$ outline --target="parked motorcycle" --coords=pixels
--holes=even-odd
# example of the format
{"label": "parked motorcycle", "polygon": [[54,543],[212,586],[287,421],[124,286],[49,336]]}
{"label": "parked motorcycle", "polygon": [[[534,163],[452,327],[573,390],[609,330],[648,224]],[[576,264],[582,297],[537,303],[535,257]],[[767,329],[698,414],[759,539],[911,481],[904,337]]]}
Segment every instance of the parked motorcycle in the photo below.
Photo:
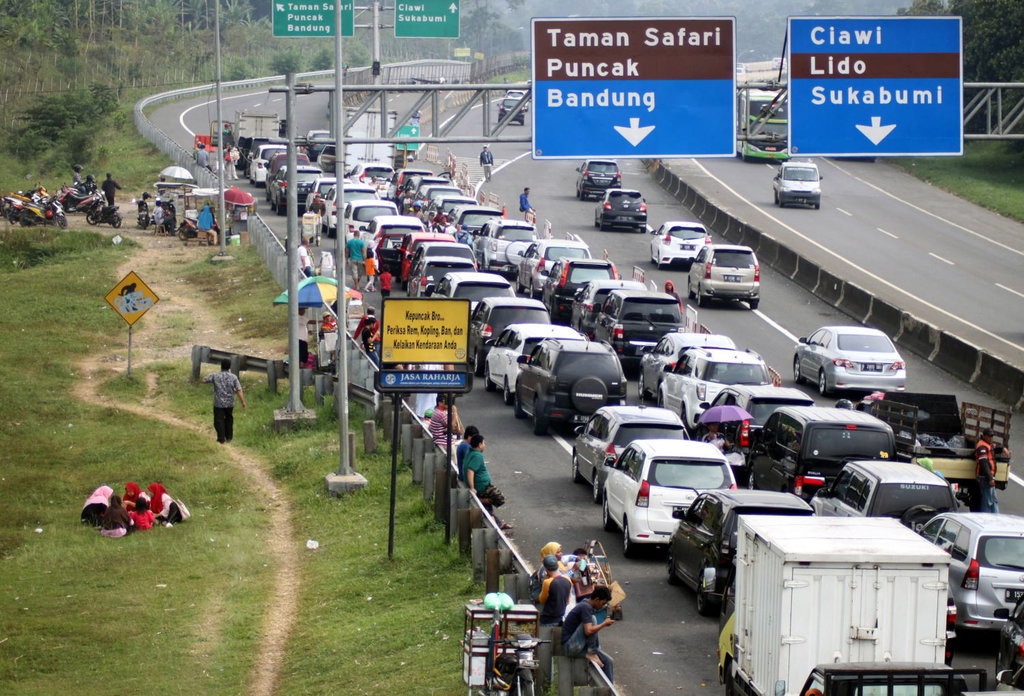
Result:
{"label": "parked motorcycle", "polygon": [[535,696],[534,672],[540,665],[535,657],[535,650],[542,641],[528,634],[517,634],[514,638],[496,641],[507,650],[495,659],[489,686],[498,692],[505,692],[518,696]]}
{"label": "parked motorcycle", "polygon": [[21,208],[16,221],[23,226],[42,225],[55,225],[62,229],[67,227],[67,219],[62,206],[56,196],[38,202],[28,202]]}
{"label": "parked motorcycle", "polygon": [[150,197],[149,192],[144,192],[139,200],[136,202],[138,211],[137,220],[138,227],[143,230],[147,229],[151,222],[152,221],[148,201]]}
{"label": "parked motorcycle", "polygon": [[103,205],[88,212],[86,216],[86,220],[90,225],[109,224],[113,227],[120,228],[124,219],[119,212],[119,206]]}
{"label": "parked motorcycle", "polygon": [[103,194],[97,190],[88,190],[83,187],[71,187],[64,185],[57,196],[67,214],[79,212],[88,214],[93,208],[103,207]]}

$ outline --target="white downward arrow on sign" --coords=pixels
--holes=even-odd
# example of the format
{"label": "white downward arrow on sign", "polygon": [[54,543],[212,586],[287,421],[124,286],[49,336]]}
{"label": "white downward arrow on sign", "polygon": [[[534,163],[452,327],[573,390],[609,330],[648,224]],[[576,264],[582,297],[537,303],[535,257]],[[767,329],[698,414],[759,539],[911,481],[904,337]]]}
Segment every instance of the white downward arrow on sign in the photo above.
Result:
{"label": "white downward arrow on sign", "polygon": [[622,126],[614,126],[614,129],[628,141],[631,145],[635,147],[641,142],[655,129],[655,125],[639,127],[639,118],[629,118],[630,124],[628,127]]}
{"label": "white downward arrow on sign", "polygon": [[856,128],[876,146],[884,140],[897,126],[893,124],[881,126],[881,117],[872,116],[870,126],[856,124]]}

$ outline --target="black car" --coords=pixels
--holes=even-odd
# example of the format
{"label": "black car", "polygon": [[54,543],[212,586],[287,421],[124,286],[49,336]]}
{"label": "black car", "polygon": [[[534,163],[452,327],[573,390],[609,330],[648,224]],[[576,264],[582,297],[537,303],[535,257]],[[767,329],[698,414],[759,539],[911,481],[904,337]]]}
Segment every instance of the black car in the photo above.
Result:
{"label": "black car", "polygon": [[471,314],[469,332],[469,359],[477,376],[483,376],[487,355],[493,342],[508,325],[515,323],[551,324],[548,312],[542,303],[534,299],[511,297],[485,297],[478,303]]}
{"label": "black car", "polygon": [[695,591],[698,613],[705,616],[714,615],[720,609],[726,590],[732,579],[739,515],[773,515],[812,516],[813,509],[798,496],[789,493],[777,492],[721,489],[704,492],[698,496],[690,507],[672,514],[681,520],[669,543],[667,558],[668,584],[685,584]]}
{"label": "black car", "polygon": [[[305,202],[314,185],[316,179],[324,173],[318,167],[305,165],[298,165],[295,172],[295,181],[297,196],[297,213],[301,214],[305,209]],[[266,185],[267,193],[272,209],[279,214],[284,214],[287,207],[287,166],[282,166]]]}
{"label": "black car", "polygon": [[645,286],[638,281],[630,280],[593,280],[586,283],[579,289],[574,297],[571,311],[570,326],[586,336],[592,338],[594,323],[600,311],[609,292],[615,289],[622,289],[645,290]]}
{"label": "black car", "polygon": [[592,196],[601,196],[607,189],[620,187],[622,182],[622,176],[617,162],[613,160],[595,160],[585,160],[576,170],[579,174],[576,184],[576,197],[581,200],[585,200]]}
{"label": "black car", "polygon": [[[498,121],[505,119],[506,115],[517,108],[522,100],[515,97],[505,97],[499,103]],[[510,124],[525,125],[525,118],[526,106],[524,105],[522,109],[512,117]]]}
{"label": "black car", "polygon": [[646,290],[613,290],[608,295],[600,312],[595,320],[593,332],[594,340],[609,344],[623,362],[638,366],[644,351],[656,345],[666,333],[678,331],[684,323],[678,299],[666,293]]}
{"label": "black car", "polygon": [[646,232],[647,222],[647,206],[641,191],[615,188],[606,190],[595,210],[594,226],[602,231],[616,227],[628,227],[640,232]]}
{"label": "black car", "polygon": [[521,419],[532,415],[534,434],[544,435],[550,422],[581,424],[601,406],[625,404],[627,383],[620,363],[614,352],[607,346],[587,341],[563,341],[559,339],[547,339],[540,342],[529,356],[519,356],[522,367],[516,386],[514,405],[514,416]]}
{"label": "black car", "polygon": [[[998,648],[995,669],[1000,682],[1011,685],[1016,689],[1024,689],[1024,597],[1015,605],[1000,631]],[[1011,670],[1007,675],[999,675],[1003,670]]]}
{"label": "black car", "polygon": [[562,258],[553,265],[542,288],[542,300],[549,312],[554,323],[568,324],[572,316],[572,303],[577,291],[587,282],[593,280],[618,280],[618,273],[614,265],[610,260],[594,259]]}

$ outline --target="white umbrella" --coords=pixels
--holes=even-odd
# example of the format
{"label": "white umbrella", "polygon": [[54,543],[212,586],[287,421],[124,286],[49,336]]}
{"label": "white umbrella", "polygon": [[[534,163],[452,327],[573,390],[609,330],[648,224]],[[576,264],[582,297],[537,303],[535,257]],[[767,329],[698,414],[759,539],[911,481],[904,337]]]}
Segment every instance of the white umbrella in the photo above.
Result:
{"label": "white umbrella", "polygon": [[186,168],[179,166],[173,165],[165,168],[160,172],[160,176],[178,179],[194,180],[193,176]]}

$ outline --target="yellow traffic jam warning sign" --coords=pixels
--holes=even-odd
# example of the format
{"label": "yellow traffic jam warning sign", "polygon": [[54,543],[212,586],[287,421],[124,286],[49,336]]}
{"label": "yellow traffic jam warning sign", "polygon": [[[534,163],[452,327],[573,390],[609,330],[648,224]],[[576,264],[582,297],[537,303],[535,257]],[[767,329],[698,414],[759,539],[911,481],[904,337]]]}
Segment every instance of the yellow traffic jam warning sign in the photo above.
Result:
{"label": "yellow traffic jam warning sign", "polygon": [[159,301],[159,297],[148,287],[133,270],[121,280],[105,297],[108,304],[131,326]]}

